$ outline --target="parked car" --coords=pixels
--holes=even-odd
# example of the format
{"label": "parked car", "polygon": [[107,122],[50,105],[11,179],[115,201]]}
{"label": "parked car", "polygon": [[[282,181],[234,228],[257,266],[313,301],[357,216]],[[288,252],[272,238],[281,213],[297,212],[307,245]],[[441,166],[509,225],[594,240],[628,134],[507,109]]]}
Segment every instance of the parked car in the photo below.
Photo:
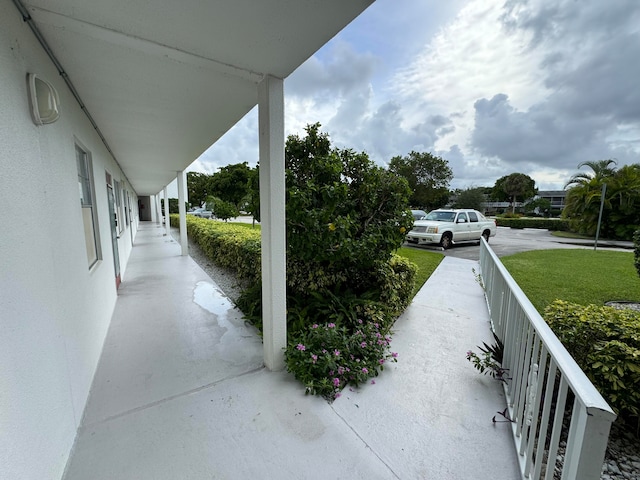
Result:
{"label": "parked car", "polygon": [[425,211],[421,210],[411,210],[412,215],[414,219],[414,221],[416,220],[420,220],[428,214]]}
{"label": "parked car", "polygon": [[208,218],[208,219],[212,218],[212,212],[203,208],[196,208],[186,213],[202,218]]}
{"label": "parked car", "polygon": [[466,209],[438,209],[430,212],[421,220],[415,220],[413,229],[407,234],[407,242],[421,244],[439,244],[444,250],[454,244],[465,242],[479,242],[482,236],[488,241],[490,237],[496,235],[497,229],[495,221],[485,218],[483,214],[476,210]]}

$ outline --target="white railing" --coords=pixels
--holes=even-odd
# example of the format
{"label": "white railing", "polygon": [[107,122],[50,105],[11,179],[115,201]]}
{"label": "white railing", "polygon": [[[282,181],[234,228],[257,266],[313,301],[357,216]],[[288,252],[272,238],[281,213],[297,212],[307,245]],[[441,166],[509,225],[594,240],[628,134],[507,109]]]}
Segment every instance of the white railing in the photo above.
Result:
{"label": "white railing", "polygon": [[[553,480],[555,471],[561,474],[561,480],[599,480],[611,425],[616,416],[610,407],[567,351],[516,283],[484,239],[482,238],[480,252],[480,268],[493,330],[504,345],[503,366],[506,370],[504,388],[507,400],[508,411],[523,478]],[[564,455],[558,455],[559,448],[564,448]]]}

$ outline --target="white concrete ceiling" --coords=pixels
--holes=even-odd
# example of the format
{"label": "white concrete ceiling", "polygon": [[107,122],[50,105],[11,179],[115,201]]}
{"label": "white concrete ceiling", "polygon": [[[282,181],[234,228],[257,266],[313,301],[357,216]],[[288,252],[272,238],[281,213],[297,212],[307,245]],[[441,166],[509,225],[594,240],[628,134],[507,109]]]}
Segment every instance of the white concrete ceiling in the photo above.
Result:
{"label": "white concrete ceiling", "polygon": [[375,0],[22,0],[25,6],[81,97],[138,195],[155,194],[174,178],[177,170],[183,170],[257,104],[257,85],[266,73],[284,79]]}

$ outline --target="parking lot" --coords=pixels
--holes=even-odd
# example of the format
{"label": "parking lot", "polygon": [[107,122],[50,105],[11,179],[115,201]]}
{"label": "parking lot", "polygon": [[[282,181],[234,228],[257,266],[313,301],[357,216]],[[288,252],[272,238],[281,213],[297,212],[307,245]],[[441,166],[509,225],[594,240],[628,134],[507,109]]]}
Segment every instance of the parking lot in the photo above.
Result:
{"label": "parking lot", "polygon": [[[561,238],[552,236],[548,230],[532,229],[514,229],[507,227],[499,227],[496,236],[490,238],[489,244],[496,254],[500,257],[531,250],[574,248],[586,248],[593,249],[593,242]],[[444,251],[438,246],[414,245],[406,242],[405,246],[439,252],[447,256],[472,260],[479,260],[479,246],[477,242],[454,245],[449,249]],[[601,242],[597,248],[602,249],[612,249],[609,243]]]}

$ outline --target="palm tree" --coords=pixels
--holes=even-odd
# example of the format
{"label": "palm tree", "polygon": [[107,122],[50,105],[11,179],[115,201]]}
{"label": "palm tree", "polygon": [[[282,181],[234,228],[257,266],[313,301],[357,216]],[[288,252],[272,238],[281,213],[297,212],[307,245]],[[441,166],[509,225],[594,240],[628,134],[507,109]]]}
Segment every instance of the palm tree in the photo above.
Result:
{"label": "palm tree", "polygon": [[603,184],[607,184],[601,230],[602,235],[606,238],[615,238],[629,240],[640,224],[640,164],[627,165],[617,170],[610,167],[612,160],[594,162],[586,162],[581,165],[589,165],[594,172],[593,176],[582,174],[575,175],[567,185],[574,184],[567,192],[563,216],[571,221],[571,227],[575,232],[591,235],[595,234],[598,220]]}
{"label": "palm tree", "polygon": [[587,166],[591,168],[594,174],[587,173],[578,173],[572,176],[569,181],[565,185],[565,189],[572,185],[584,185],[588,183],[592,180],[596,180],[598,184],[604,179],[610,177],[615,174],[616,168],[610,165],[617,165],[616,160],[612,159],[606,159],[608,160],[588,161],[583,162],[578,165],[578,170],[584,166]]}

